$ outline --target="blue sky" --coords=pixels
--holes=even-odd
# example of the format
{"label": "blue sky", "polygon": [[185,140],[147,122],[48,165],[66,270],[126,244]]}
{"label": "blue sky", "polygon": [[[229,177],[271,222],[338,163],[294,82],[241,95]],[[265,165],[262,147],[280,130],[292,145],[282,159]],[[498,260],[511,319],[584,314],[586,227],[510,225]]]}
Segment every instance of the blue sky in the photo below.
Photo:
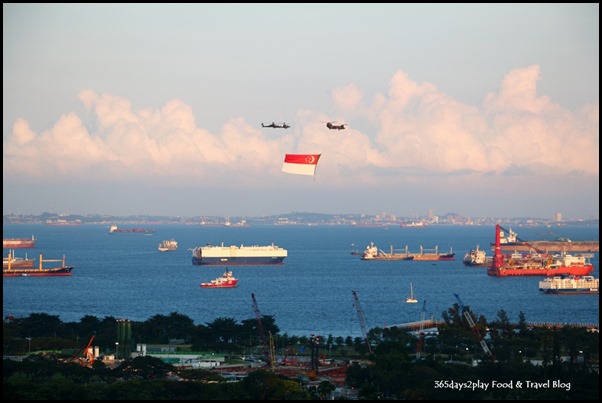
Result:
{"label": "blue sky", "polygon": [[[326,4],[157,4],[3,4],[3,213],[38,214],[44,212],[117,214],[256,216],[292,212],[389,214],[415,216],[453,212],[469,216],[507,217],[526,216],[551,218],[558,211],[567,219],[599,217],[599,4],[374,4],[342,5]],[[281,172],[285,153],[322,154],[314,178]],[[275,121],[292,125],[289,129],[262,128],[260,124]],[[326,129],[327,121],[349,124],[344,131]]]}

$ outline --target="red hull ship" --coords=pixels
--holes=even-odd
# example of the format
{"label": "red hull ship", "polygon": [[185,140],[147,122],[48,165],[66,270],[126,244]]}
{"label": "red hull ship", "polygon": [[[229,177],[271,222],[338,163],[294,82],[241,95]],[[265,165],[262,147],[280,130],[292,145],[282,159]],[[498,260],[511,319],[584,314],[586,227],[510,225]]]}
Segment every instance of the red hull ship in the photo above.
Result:
{"label": "red hull ship", "polygon": [[200,286],[202,288],[231,288],[236,287],[238,280],[233,276],[231,271],[226,270],[222,276],[215,279],[208,283],[201,283]]}
{"label": "red hull ship", "polygon": [[3,258],[3,269],[12,268],[33,268],[35,260],[34,259],[15,257],[13,252],[9,252],[8,256]]}
{"label": "red hull ship", "polygon": [[[60,260],[43,260],[42,256],[40,253],[39,268],[29,267],[19,267],[13,268],[9,260],[7,267],[3,269],[3,277],[38,277],[61,276],[71,276],[73,268],[74,267],[65,265],[65,256]],[[43,267],[43,262],[60,262],[62,263],[60,267],[48,268]]]}
{"label": "red hull ship", "polygon": [[35,248],[35,239],[33,234],[31,238],[3,238],[3,248],[6,249],[29,248]]}
{"label": "red hull ship", "polygon": [[508,254],[502,254],[500,244],[500,226],[496,225],[495,250],[491,266],[487,270],[487,274],[491,276],[503,277],[508,276],[556,276],[565,275],[584,276],[589,274],[594,270],[593,265],[588,260],[589,255],[572,255],[565,253],[555,254],[541,253],[535,248],[531,248],[531,252],[527,254],[516,253]]}

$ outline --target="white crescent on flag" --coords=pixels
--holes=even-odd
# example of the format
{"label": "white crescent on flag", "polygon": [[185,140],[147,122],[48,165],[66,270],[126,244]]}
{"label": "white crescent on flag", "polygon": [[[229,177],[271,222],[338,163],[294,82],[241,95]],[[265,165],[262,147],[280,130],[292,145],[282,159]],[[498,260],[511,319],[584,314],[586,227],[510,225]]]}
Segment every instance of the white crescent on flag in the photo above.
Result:
{"label": "white crescent on flag", "polygon": [[287,173],[305,175],[314,175],[317,165],[319,159],[322,154],[286,154],[282,168],[282,171]]}

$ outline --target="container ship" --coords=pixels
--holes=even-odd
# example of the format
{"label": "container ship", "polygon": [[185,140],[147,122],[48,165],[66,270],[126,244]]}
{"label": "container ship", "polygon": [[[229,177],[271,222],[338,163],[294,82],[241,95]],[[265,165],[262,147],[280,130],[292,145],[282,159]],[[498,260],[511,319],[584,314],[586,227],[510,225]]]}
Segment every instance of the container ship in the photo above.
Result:
{"label": "container ship", "polygon": [[[502,251],[529,251],[532,249],[548,252],[599,252],[599,241],[594,240],[588,241],[574,241],[567,238],[559,238],[555,240],[544,240],[526,241],[519,238],[516,232],[511,229],[506,231],[500,228],[500,247]],[[492,249],[495,247],[495,243],[491,243]]]}
{"label": "container ship", "polygon": [[592,255],[582,254],[572,255],[565,252],[558,254],[541,253],[543,252],[532,248],[530,252],[525,254],[517,252],[509,254],[502,254],[500,244],[500,239],[502,231],[501,226],[496,225],[495,251],[491,265],[487,268],[487,274],[491,276],[503,277],[508,276],[557,276],[564,275],[585,276],[590,274],[594,269],[589,260]]}
{"label": "container ship", "polygon": [[539,290],[544,293],[549,294],[599,294],[599,279],[597,279],[592,276],[555,276],[553,277],[549,277],[539,282]]}
{"label": "container ship", "polygon": [[[7,267],[3,269],[3,277],[38,277],[61,276],[71,276],[72,274],[73,266],[67,266],[65,263],[65,257],[59,260],[53,259],[44,260],[41,253],[40,255],[39,264],[39,268],[29,267],[17,267],[13,268],[9,261]],[[61,266],[49,268],[42,265],[46,262],[61,262]]]}
{"label": "container ship", "polygon": [[219,247],[208,243],[207,245],[194,248],[192,251],[192,265],[277,265],[282,264],[287,255],[287,250],[273,244],[265,246],[243,246],[245,245],[238,246],[234,245],[226,246],[222,243]]}
{"label": "container ship", "polygon": [[3,238],[3,248],[7,249],[28,248],[35,248],[35,239],[33,234],[31,238]]}

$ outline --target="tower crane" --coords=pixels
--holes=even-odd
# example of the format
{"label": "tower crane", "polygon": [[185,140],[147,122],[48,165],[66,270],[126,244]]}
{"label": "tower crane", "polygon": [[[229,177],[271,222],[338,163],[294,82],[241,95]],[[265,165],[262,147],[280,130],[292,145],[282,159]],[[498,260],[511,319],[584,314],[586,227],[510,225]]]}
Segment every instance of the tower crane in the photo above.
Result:
{"label": "tower crane", "polygon": [[373,352],[369,341],[367,332],[366,327],[364,314],[355,291],[352,291],[352,292],[354,299],[354,304],[356,308],[358,317],[360,324],[360,326],[370,354],[373,354]]}
{"label": "tower crane", "polygon": [[473,333],[475,337],[480,344],[483,350],[490,358],[495,363],[495,357],[487,345],[485,341],[481,335],[472,317],[469,312],[465,308],[463,303],[458,294],[454,294],[454,295],[458,301],[460,307],[460,311],[461,311],[468,322]]}
{"label": "tower crane", "polygon": [[263,346],[265,360],[268,365],[271,365],[270,353],[269,353],[265,334],[263,330],[261,316],[255,297],[254,293],[252,293],[252,298],[253,308],[256,316],[258,331],[259,331]]}

